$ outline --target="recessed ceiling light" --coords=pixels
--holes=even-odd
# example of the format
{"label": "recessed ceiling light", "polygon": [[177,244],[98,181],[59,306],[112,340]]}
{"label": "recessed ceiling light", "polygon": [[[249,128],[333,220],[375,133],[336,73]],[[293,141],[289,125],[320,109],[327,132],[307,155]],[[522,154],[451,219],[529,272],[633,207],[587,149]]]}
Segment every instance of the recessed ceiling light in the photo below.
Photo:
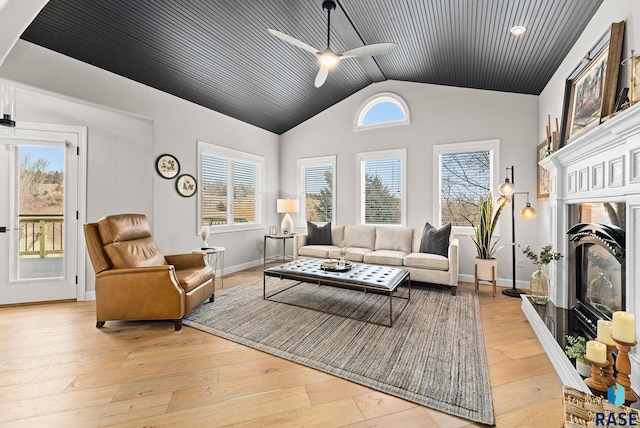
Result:
{"label": "recessed ceiling light", "polygon": [[525,33],[526,29],[524,26],[519,26],[519,25],[511,28],[510,31],[514,36],[519,36]]}

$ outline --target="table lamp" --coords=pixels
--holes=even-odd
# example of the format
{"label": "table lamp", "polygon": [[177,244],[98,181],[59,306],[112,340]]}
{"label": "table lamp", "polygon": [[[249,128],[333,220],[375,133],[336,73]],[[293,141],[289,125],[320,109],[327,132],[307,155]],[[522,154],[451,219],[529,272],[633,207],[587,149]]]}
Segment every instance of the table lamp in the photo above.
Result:
{"label": "table lamp", "polygon": [[296,199],[277,199],[277,213],[285,213],[284,217],[281,224],[281,233],[285,235],[291,234],[294,227],[293,222],[289,214],[290,213],[297,213],[299,210],[299,201]]}

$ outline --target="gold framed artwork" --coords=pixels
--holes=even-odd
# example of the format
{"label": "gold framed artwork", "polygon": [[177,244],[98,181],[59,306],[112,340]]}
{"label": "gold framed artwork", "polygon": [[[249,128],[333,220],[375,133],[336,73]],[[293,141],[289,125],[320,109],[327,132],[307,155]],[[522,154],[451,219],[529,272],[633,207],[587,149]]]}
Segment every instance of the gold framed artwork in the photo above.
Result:
{"label": "gold framed artwork", "polygon": [[591,127],[599,125],[604,118],[614,113],[614,106],[616,99],[618,77],[622,54],[622,49],[625,21],[612,24],[610,28],[583,58],[566,80],[560,141],[560,147],[569,143],[571,138]]}
{"label": "gold framed artwork", "polygon": [[538,160],[537,169],[537,200],[546,200],[549,198],[550,188],[550,183],[549,172],[541,166],[540,166],[539,162],[547,156],[548,151],[547,144],[547,140],[543,140],[537,147],[537,162]]}
{"label": "gold framed artwork", "polygon": [[631,60],[630,83],[630,94],[629,92],[630,104],[632,105],[639,101],[640,101],[640,53],[632,56]]}

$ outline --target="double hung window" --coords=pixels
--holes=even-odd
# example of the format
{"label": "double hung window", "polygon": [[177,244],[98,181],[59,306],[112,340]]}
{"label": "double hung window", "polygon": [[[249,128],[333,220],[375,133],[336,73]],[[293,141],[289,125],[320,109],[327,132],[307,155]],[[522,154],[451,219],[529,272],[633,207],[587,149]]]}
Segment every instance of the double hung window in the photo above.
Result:
{"label": "double hung window", "polygon": [[498,183],[499,179],[496,165],[499,158],[499,140],[486,140],[471,142],[440,145],[434,146],[434,182],[438,184],[434,206],[437,210],[434,214],[440,225],[450,223],[461,232],[466,231],[459,228],[470,228],[472,221],[475,225],[478,212],[478,202],[481,197],[487,197],[495,187],[493,183]]}
{"label": "double hung window", "polygon": [[300,205],[299,226],[306,227],[306,221],[317,222],[327,222],[331,221],[335,223],[335,180],[336,156],[326,156],[298,160],[298,184]]}
{"label": "double hung window", "polygon": [[199,157],[199,226],[209,226],[212,231],[233,228],[259,227],[262,223],[263,202],[263,182],[264,158],[259,156],[199,141],[198,145]]}
{"label": "double hung window", "polygon": [[358,164],[359,186],[358,198],[359,216],[359,223],[369,225],[393,225],[402,226],[406,224],[406,149],[393,150],[363,153],[358,153]]}

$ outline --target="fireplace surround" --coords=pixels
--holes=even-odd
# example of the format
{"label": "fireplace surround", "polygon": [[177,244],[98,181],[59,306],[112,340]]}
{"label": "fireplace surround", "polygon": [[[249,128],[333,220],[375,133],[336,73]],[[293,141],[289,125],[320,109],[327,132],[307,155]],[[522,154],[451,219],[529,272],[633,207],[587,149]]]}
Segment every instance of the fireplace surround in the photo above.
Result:
{"label": "fireplace surround", "polygon": [[[554,306],[568,311],[578,306],[578,298],[590,299],[590,316],[607,318],[612,310],[622,308],[638,317],[640,306],[640,292],[635,290],[635,285],[640,283],[640,269],[634,261],[640,259],[640,102],[599,125],[572,138],[568,144],[541,161],[540,165],[549,172],[550,190],[546,210],[541,228],[548,231],[541,238],[541,242],[551,242],[554,248],[565,256],[559,261],[550,265],[549,274],[551,279],[550,298]],[[585,390],[584,383],[571,367],[560,345],[551,335],[533,307],[523,297],[523,309],[565,385]],[[634,389],[640,387],[640,352],[637,345],[630,354],[632,369],[631,381]],[[591,282],[600,277],[600,270],[612,285],[593,283],[598,292],[591,294]],[[618,243],[622,254],[615,255],[607,249],[606,240]],[[586,288],[580,291],[570,283],[577,280],[583,281]],[[610,215],[614,206],[617,219],[601,218],[603,213]],[[583,217],[584,212],[599,213],[595,218]],[[545,206],[540,206],[540,213],[544,212]],[[610,265],[615,259],[617,266]],[[618,291],[610,291],[617,286]]]}

